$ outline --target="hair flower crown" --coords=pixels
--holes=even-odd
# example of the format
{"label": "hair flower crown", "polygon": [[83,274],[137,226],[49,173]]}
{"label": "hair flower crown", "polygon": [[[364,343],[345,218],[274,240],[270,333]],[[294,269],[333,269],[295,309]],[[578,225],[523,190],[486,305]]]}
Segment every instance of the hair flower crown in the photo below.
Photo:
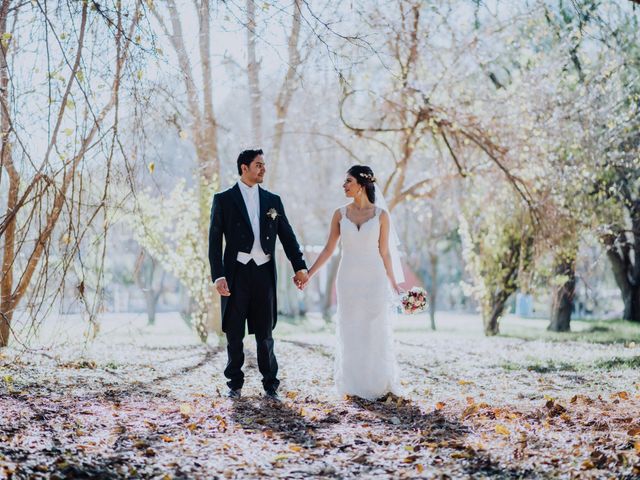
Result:
{"label": "hair flower crown", "polygon": [[367,179],[371,182],[375,182],[376,180],[373,174],[363,173],[359,173],[359,176]]}

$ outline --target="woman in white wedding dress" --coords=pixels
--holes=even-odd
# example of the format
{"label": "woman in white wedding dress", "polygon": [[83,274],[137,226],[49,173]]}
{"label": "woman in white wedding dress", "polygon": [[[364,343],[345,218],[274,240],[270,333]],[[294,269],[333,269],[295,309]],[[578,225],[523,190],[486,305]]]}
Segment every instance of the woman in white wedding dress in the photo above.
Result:
{"label": "woman in white wedding dress", "polygon": [[337,293],[337,343],[335,367],[335,384],[339,395],[352,395],[371,400],[379,399],[388,393],[401,394],[393,341],[392,322],[395,315],[392,296],[402,293],[396,279],[401,276],[394,262],[400,264],[391,254],[390,239],[391,225],[389,213],[375,203],[382,200],[381,195],[376,199],[375,177],[370,167],[357,165],[349,169],[343,186],[346,196],[353,199],[351,203],[336,210],[332,218],[329,237],[327,243],[309,272],[309,278],[313,277],[332,255],[337,243],[341,240],[341,258],[336,281]]}

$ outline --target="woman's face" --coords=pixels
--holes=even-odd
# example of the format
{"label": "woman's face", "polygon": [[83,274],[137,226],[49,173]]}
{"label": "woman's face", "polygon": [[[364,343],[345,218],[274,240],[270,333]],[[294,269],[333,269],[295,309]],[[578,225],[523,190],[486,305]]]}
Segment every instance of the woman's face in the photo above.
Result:
{"label": "woman's face", "polygon": [[351,174],[347,174],[344,182],[343,187],[346,197],[351,198],[355,197],[361,190],[363,188],[357,182],[355,178]]}

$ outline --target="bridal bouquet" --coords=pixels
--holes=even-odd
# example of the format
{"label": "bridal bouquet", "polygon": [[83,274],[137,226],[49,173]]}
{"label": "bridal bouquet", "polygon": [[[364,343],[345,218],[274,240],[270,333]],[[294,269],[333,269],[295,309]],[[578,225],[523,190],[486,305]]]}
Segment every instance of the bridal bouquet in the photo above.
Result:
{"label": "bridal bouquet", "polygon": [[413,287],[401,297],[401,303],[402,309],[404,313],[409,314],[419,313],[425,310],[427,303],[427,292],[423,288],[419,287]]}

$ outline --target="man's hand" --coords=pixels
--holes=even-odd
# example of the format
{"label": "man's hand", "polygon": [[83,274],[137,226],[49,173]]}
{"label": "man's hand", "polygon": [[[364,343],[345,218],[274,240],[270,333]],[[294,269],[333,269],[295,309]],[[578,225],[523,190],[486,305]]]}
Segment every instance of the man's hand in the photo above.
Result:
{"label": "man's hand", "polygon": [[293,278],[294,282],[299,289],[302,290],[306,285],[309,280],[309,278],[307,270],[299,270],[295,275]]}
{"label": "man's hand", "polygon": [[226,278],[223,277],[216,280],[215,285],[217,292],[222,296],[231,296],[228,286],[226,279]]}

